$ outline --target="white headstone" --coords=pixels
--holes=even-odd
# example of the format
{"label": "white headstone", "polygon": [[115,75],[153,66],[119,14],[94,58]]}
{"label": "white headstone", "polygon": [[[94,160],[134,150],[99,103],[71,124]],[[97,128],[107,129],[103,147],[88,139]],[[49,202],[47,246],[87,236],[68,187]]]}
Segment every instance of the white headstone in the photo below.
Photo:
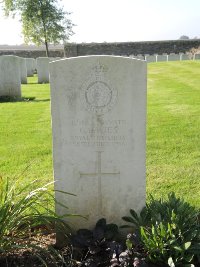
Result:
{"label": "white headstone", "polygon": [[194,60],[200,60],[200,54],[195,54],[194,56]]}
{"label": "white headstone", "polygon": [[169,54],[168,57],[168,61],[180,61],[180,55],[178,54]]}
{"label": "white headstone", "polygon": [[152,62],[156,62],[156,55],[145,55],[145,59],[148,63]]}
{"label": "white headstone", "polygon": [[189,54],[180,54],[180,60],[190,60],[191,59]]}
{"label": "white headstone", "polygon": [[48,59],[50,60],[49,61],[51,62],[56,61],[62,59],[61,57],[52,57]]}
{"label": "white headstone", "polygon": [[30,77],[34,76],[35,66],[35,59],[33,58],[26,58],[27,73],[27,76]]}
{"label": "white headstone", "polygon": [[37,58],[37,69],[38,79],[38,83],[49,83],[49,58],[47,57],[41,57]]}
{"label": "white headstone", "polygon": [[26,59],[21,57],[18,57],[20,66],[21,81],[22,84],[27,84],[27,72],[26,63]]}
{"label": "white headstone", "polygon": [[167,59],[167,55],[157,55],[157,62],[167,61],[168,57]]}
{"label": "white headstone", "polygon": [[[85,57],[70,58],[50,63],[50,74],[53,141],[54,177],[56,181],[55,188],[76,194],[76,197],[69,197],[56,192],[56,197],[58,201],[67,205],[72,212],[90,216],[87,221],[83,220],[77,222],[76,227],[93,227],[98,219],[104,217],[110,222],[120,223],[122,216],[129,214],[129,209],[132,208],[138,211],[145,205],[145,142],[146,114],[146,62],[141,60],[114,56],[91,56]],[[67,212],[58,205],[55,209],[59,215]]]}
{"label": "white headstone", "polygon": [[137,59],[144,60],[144,56],[140,54],[136,56]]}
{"label": "white headstone", "polygon": [[34,73],[37,72],[37,65],[36,60],[37,59],[33,58],[33,67]]}
{"label": "white headstone", "polygon": [[0,96],[8,96],[21,97],[21,79],[20,68],[19,57],[10,55],[3,55],[5,56],[0,56]]}

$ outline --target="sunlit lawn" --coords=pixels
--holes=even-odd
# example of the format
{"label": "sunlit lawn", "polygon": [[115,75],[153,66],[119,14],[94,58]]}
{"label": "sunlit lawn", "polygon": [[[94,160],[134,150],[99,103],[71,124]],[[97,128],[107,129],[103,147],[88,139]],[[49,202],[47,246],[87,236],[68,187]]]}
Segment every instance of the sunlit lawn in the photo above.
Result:
{"label": "sunlit lawn", "polygon": [[[184,62],[165,62],[148,64],[148,98],[147,141],[147,193],[151,193],[156,196],[165,196],[167,192],[174,191],[181,196],[195,205],[200,207],[200,61],[186,61]],[[23,176],[24,182],[28,183],[32,180],[37,178],[42,182],[51,181],[53,177],[52,160],[51,126],[50,107],[50,90],[48,84],[40,85],[36,83],[37,77],[29,78],[29,84],[22,86],[23,98],[35,97],[35,100],[29,101],[6,103],[0,103],[0,176],[14,179],[18,176]]]}
{"label": "sunlit lawn", "polygon": [[179,195],[183,197],[192,203],[200,207],[200,61],[191,62],[170,62],[154,63],[149,65],[148,86],[148,112],[147,135],[147,192],[159,196],[164,196],[167,192],[174,191]]}
{"label": "sunlit lawn", "polygon": [[35,100],[31,101],[4,103],[0,103],[0,130],[1,134],[0,145],[0,175],[4,177],[6,176],[10,177],[23,176],[27,182],[33,179],[39,179],[43,182],[48,181],[52,179],[52,159],[51,130],[50,107],[50,93],[49,84],[36,84],[37,78],[29,78],[29,84],[22,86],[23,97],[35,97]]}

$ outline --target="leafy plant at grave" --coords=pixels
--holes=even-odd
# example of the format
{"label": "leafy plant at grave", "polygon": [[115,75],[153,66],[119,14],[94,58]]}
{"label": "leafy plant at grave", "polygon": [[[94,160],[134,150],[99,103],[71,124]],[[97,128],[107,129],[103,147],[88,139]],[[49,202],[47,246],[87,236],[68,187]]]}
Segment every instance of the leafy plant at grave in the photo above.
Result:
{"label": "leafy plant at grave", "polygon": [[[135,211],[131,210],[130,211],[131,216],[122,217],[124,220],[130,224],[122,227],[133,227],[139,234],[140,241],[147,256],[146,259],[149,262],[155,263],[161,266],[182,266],[193,267],[195,263],[200,262],[200,212],[193,207],[188,203],[181,199],[176,197],[174,193],[170,193],[167,200],[160,199],[156,201],[151,195],[150,201],[138,216]],[[132,245],[131,250],[134,246],[134,242],[128,242]]]}
{"label": "leafy plant at grave", "polygon": [[81,266],[95,267],[96,266],[110,266],[110,262],[113,257],[114,253],[118,255],[122,252],[122,245],[117,242],[119,235],[118,226],[115,224],[107,224],[106,219],[102,218],[97,222],[95,227],[93,230],[83,229],[79,229],[75,235],[73,235],[71,241],[74,248],[74,257],[81,262]]}
{"label": "leafy plant at grave", "polygon": [[[19,188],[19,181],[15,181],[11,183],[8,179],[1,178],[0,181],[0,258],[11,252],[16,252],[22,249],[29,249],[33,250],[35,255],[45,264],[45,260],[41,256],[41,252],[47,255],[47,251],[42,248],[44,242],[37,237],[52,232],[56,227],[58,231],[62,231],[63,234],[67,239],[70,229],[69,225],[61,219],[63,219],[73,215],[67,213],[61,217],[56,214],[53,207],[56,200],[51,189],[49,187],[52,183],[46,184],[41,187],[33,189],[38,181],[36,180],[23,187]],[[54,260],[54,256],[59,257],[59,255],[53,247],[49,247],[49,251],[50,251],[52,260]],[[50,256],[49,252],[48,256]]]}

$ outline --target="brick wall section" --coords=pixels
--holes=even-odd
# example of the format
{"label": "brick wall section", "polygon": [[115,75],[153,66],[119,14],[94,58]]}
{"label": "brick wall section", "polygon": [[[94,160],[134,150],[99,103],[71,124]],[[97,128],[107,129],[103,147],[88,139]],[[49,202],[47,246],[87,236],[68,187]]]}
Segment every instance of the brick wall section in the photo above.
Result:
{"label": "brick wall section", "polygon": [[130,56],[128,55],[148,54],[152,55],[153,54],[161,54],[168,53],[166,54],[175,53],[185,53],[194,47],[196,48],[200,46],[200,39],[192,39],[190,40],[179,40],[157,41],[133,42],[109,43],[82,43],[78,44],[74,43],[69,43],[65,45],[65,53],[67,57],[72,57],[88,55],[125,55]]}

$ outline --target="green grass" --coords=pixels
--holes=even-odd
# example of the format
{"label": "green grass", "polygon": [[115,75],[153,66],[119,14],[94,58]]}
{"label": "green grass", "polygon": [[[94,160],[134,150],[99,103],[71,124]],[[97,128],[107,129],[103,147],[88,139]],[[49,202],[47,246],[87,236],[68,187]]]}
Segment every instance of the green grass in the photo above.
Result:
{"label": "green grass", "polygon": [[24,171],[23,176],[27,182],[36,178],[41,179],[41,182],[47,182],[51,180],[53,171],[52,166],[52,152],[51,129],[50,106],[50,91],[49,84],[36,84],[37,77],[29,78],[29,84],[26,85],[22,85],[22,89],[23,97],[36,97],[35,100],[31,101],[4,103],[0,103],[0,137],[1,135],[0,144],[0,175],[10,177],[20,176]]}
{"label": "green grass", "polygon": [[[164,196],[171,191],[175,191],[178,196],[182,196],[186,200],[200,208],[200,61],[184,61],[182,62],[168,62],[152,63],[148,64],[148,90],[147,143],[147,193],[152,193],[155,197]],[[37,77],[29,78],[29,84],[22,86],[23,97],[36,97],[35,100],[26,102],[0,103],[0,176],[12,178],[19,175],[26,169],[22,175],[27,183],[31,180],[38,178],[43,182],[51,181],[53,177],[52,158],[51,124],[50,111],[50,90],[48,84],[36,84]]]}
{"label": "green grass", "polygon": [[149,64],[148,87],[148,101],[147,146],[147,192],[158,196],[162,196],[171,191],[175,191],[180,196],[184,197],[184,199],[197,206],[200,207],[200,61],[191,62],[167,62]]}

